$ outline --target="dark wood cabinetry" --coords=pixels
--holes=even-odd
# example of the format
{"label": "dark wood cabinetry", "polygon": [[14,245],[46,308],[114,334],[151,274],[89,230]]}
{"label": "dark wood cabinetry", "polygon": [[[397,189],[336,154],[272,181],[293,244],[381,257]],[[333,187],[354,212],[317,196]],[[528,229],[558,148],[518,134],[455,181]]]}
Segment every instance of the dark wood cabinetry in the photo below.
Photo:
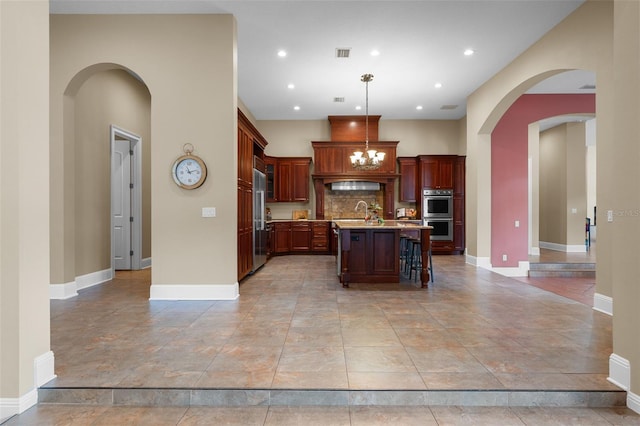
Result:
{"label": "dark wood cabinetry", "polygon": [[308,254],[329,253],[330,249],[329,244],[329,222],[325,221],[279,221],[271,223],[273,231],[272,237],[273,247],[273,254],[277,255],[290,254]]}
{"label": "dark wood cabinetry", "polygon": [[418,156],[418,176],[420,177],[421,187],[423,188],[436,189],[453,189],[453,172],[456,156]]}
{"label": "dark wood cabinetry", "polygon": [[282,254],[289,253],[291,250],[292,241],[291,236],[291,222],[277,222],[272,225],[274,229],[273,250],[273,254]]}
{"label": "dark wood cabinetry", "polygon": [[400,189],[399,200],[402,202],[416,202],[416,186],[417,162],[415,157],[398,157],[399,170],[400,174]]}
{"label": "dark wood cabinetry", "polygon": [[465,157],[457,157],[454,165],[453,178],[454,187],[453,202],[453,220],[454,250],[462,254],[465,249],[465,179],[466,161]]}
{"label": "dark wood cabinetry", "polygon": [[370,147],[386,154],[385,160],[380,168],[375,170],[357,170],[352,167],[349,158],[353,151],[364,148],[364,142],[346,141],[312,141],[314,152],[314,171],[313,178],[316,198],[315,209],[315,219],[324,219],[324,186],[334,182],[360,180],[381,183],[384,187],[383,218],[388,219],[393,219],[395,214],[395,182],[398,177],[395,160],[398,141],[377,141],[368,143]]}
{"label": "dark wood cabinetry", "polygon": [[278,175],[277,174],[277,158],[265,156],[264,161],[265,165],[266,183],[266,202],[276,202],[276,183]]}
{"label": "dark wood cabinetry", "polygon": [[309,222],[291,222],[291,246],[290,251],[294,253],[297,252],[309,252],[311,249],[311,226]]}
{"label": "dark wood cabinetry", "polygon": [[330,229],[329,222],[312,222],[312,233],[311,250],[314,252],[330,252],[329,241],[329,231]]}
{"label": "dark wood cabinetry", "polygon": [[465,247],[465,157],[452,155],[421,155],[416,157],[401,157],[397,159],[400,173],[400,201],[407,202],[416,202],[416,208],[418,212],[418,217],[422,217],[422,209],[423,189],[453,189],[453,239],[448,241],[438,240],[432,240],[432,248],[434,253],[444,254],[455,253],[463,254]]}
{"label": "dark wood cabinetry", "polygon": [[343,269],[348,266],[349,282],[368,282],[372,283],[399,282],[399,244],[398,229],[349,229],[351,230],[341,230],[342,246],[344,251],[346,246],[349,250],[342,253]]}
{"label": "dark wood cabinetry", "polygon": [[311,157],[265,157],[265,163],[267,179],[267,202],[309,202],[310,169]]}
{"label": "dark wood cabinetry", "polygon": [[258,164],[260,164],[267,143],[242,112],[238,109],[238,149],[237,178],[237,274],[239,281],[250,273],[253,268],[253,179],[254,157],[258,159]]}

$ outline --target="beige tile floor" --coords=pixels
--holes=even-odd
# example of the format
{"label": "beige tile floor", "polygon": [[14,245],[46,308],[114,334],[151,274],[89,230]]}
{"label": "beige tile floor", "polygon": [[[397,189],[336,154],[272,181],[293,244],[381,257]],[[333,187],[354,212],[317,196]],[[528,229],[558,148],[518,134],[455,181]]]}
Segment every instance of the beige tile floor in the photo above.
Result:
{"label": "beige tile floor", "polygon": [[[611,318],[580,302],[465,264],[462,256],[435,256],[435,282],[425,289],[408,280],[392,285],[355,284],[344,290],[335,277],[335,262],[332,256],[289,256],[274,258],[257,273],[242,282],[238,301],[149,301],[150,271],[121,272],[110,282],[81,291],[77,298],[51,302],[51,331],[57,378],[44,387],[253,389],[398,390],[541,390],[596,391],[619,390],[606,380],[611,346]],[[640,424],[638,415],[624,408],[481,407],[352,405],[333,407],[280,406],[218,407],[130,407],[41,404],[12,419],[9,424],[426,424]]]}
{"label": "beige tile floor", "polygon": [[500,275],[466,265],[462,256],[436,256],[436,282],[424,290],[412,281],[379,285],[354,284],[346,290],[337,281],[333,256],[290,256],[273,258],[265,267],[241,283],[238,301],[149,301],[150,271],[119,272],[113,281],[80,292],[78,298],[51,302],[52,348],[56,357],[56,379],[48,387],[135,387],[293,389],[403,389],[407,390],[490,389],[527,389],[604,390],[618,389],[607,381],[609,356],[612,352],[611,318],[583,304]]}

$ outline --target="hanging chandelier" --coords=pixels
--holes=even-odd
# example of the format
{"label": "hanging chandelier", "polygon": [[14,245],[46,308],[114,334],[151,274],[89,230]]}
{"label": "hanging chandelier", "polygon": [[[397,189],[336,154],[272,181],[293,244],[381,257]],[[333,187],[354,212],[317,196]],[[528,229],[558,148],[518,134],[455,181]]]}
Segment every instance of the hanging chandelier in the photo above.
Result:
{"label": "hanging chandelier", "polygon": [[373,74],[365,74],[361,76],[361,81],[365,83],[366,90],[365,107],[365,152],[357,150],[350,157],[352,167],[357,170],[373,170],[377,169],[381,166],[385,156],[385,152],[378,152],[374,149],[369,149],[369,126],[368,103],[368,83],[373,80]]}

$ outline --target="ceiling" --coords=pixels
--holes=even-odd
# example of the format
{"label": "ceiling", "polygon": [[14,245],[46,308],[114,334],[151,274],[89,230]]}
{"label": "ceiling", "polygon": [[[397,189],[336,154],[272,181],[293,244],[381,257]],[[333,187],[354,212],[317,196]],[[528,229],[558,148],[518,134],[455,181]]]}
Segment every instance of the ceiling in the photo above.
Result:
{"label": "ceiling", "polygon": [[[365,83],[360,81],[361,74],[370,73],[375,77],[369,85],[369,115],[381,115],[383,119],[457,119],[466,115],[466,98],[485,82],[582,4],[584,0],[500,0],[326,1],[322,0],[256,1],[241,0],[227,1],[199,0],[162,1],[153,0],[50,0],[50,13],[230,13],[236,17],[238,32],[238,90],[240,98],[258,120],[324,119],[329,115],[365,114]],[[571,71],[544,81],[529,93],[595,93],[595,74],[588,71]],[[336,49],[349,49],[349,58],[336,58]],[[288,53],[283,59],[276,54],[281,48]],[[472,56],[463,55],[464,49],[474,49]],[[378,57],[370,55],[373,50],[379,51]]]}

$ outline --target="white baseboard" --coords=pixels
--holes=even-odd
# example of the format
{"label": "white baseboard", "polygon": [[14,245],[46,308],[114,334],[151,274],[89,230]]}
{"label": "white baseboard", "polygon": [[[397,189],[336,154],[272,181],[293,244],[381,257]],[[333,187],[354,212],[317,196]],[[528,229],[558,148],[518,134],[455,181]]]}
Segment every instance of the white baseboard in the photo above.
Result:
{"label": "white baseboard", "polygon": [[627,391],[627,407],[637,413],[640,414],[640,395]]}
{"label": "white baseboard", "polygon": [[555,251],[577,253],[586,252],[586,245],[583,244],[579,245],[567,245],[555,243],[539,241],[539,247]]}
{"label": "white baseboard", "polygon": [[540,256],[540,247],[535,247],[531,246],[529,250],[529,255],[536,256]]}
{"label": "white baseboard", "polygon": [[485,269],[491,269],[490,257],[477,257],[467,254],[465,256],[465,262],[469,264],[473,265],[477,267],[481,267]]}
{"label": "white baseboard", "polygon": [[0,422],[3,422],[10,417],[19,414],[36,405],[38,401],[38,394],[37,389],[33,389],[24,395],[18,398],[0,398]]}
{"label": "white baseboard", "polygon": [[530,264],[529,261],[518,261],[518,267],[492,267],[490,270],[504,276],[511,277],[524,277],[528,276],[528,272],[530,268]]}
{"label": "white baseboard", "polygon": [[113,270],[111,268],[91,273],[76,277],[75,281],[77,285],[77,289],[79,290],[93,286],[113,279]]}
{"label": "white baseboard", "polygon": [[140,267],[141,269],[145,269],[150,268],[152,264],[151,259],[152,258],[145,258],[140,260]]}
{"label": "white baseboard", "polygon": [[598,293],[594,293],[593,309],[595,310],[613,316],[613,300],[611,297],[603,295]]}
{"label": "white baseboard", "polygon": [[54,353],[51,351],[49,351],[44,354],[37,357],[34,361],[34,371],[35,383],[36,387],[40,387],[50,381],[54,379],[56,375],[54,371],[55,359]]}
{"label": "white baseboard", "polygon": [[77,296],[77,285],[75,281],[63,284],[50,284],[49,288],[50,292],[50,299],[58,299],[62,300]]}
{"label": "white baseboard", "polygon": [[113,279],[113,272],[110,268],[104,270],[95,272],[76,277],[75,281],[73,282],[62,284],[50,284],[49,289],[50,299],[67,299],[78,295],[77,291],[83,289],[91,287]]}
{"label": "white baseboard", "polygon": [[239,296],[239,283],[230,284],[176,285],[156,285],[152,284],[150,290],[150,300],[236,300]]}
{"label": "white baseboard", "polygon": [[630,386],[630,364],[628,360],[612,352],[609,359],[609,376],[607,380],[612,383],[626,391],[628,391]]}
{"label": "white baseboard", "polygon": [[530,266],[529,261],[518,261],[518,267],[493,267],[490,261],[490,257],[475,257],[470,255],[466,255],[466,263],[473,265],[480,268],[486,269],[504,276],[513,277],[528,276],[529,266]]}
{"label": "white baseboard", "polygon": [[18,398],[0,398],[0,424],[10,417],[19,414],[36,405],[38,401],[38,393],[37,388],[48,382],[56,377],[54,370],[54,355],[52,351],[48,351],[34,359],[34,388],[30,391]]}

